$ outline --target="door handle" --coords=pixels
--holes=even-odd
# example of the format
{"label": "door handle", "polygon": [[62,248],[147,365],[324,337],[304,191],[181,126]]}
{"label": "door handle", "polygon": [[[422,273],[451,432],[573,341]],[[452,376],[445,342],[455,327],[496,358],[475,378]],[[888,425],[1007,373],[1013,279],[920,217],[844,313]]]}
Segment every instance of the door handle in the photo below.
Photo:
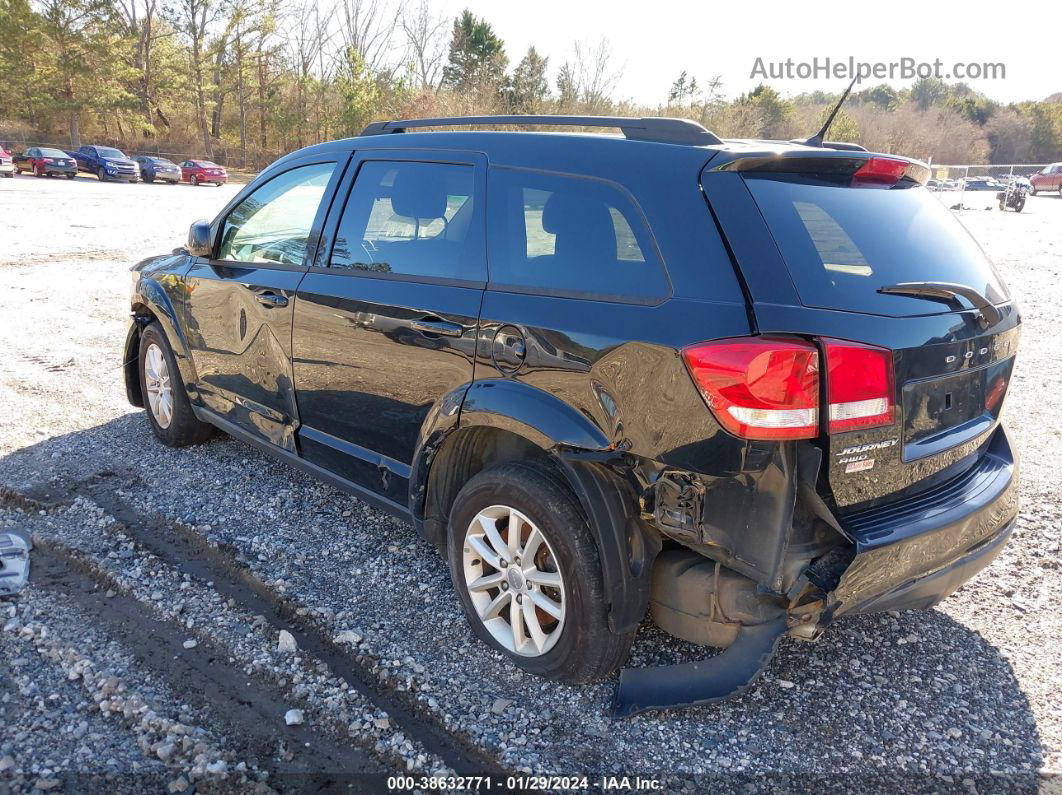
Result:
{"label": "door handle", "polygon": [[437,319],[420,319],[411,321],[411,327],[416,330],[428,334],[433,334],[446,336],[459,337],[463,334],[464,329],[461,325],[454,323]]}
{"label": "door handle", "polygon": [[256,294],[256,299],[259,303],[268,308],[278,308],[287,306],[288,302],[287,298],[268,291]]}

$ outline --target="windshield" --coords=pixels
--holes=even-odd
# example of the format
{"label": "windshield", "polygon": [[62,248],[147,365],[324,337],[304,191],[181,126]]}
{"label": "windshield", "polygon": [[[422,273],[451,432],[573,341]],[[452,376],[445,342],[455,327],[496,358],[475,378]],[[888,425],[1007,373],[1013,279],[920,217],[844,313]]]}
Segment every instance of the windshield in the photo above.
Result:
{"label": "windshield", "polygon": [[40,151],[42,157],[62,158],[64,159],[70,156],[66,153],[57,149],[43,148]]}
{"label": "windshield", "polygon": [[106,158],[118,158],[125,159],[126,155],[119,150],[113,148],[99,147],[97,150],[99,156]]}
{"label": "windshield", "polygon": [[890,189],[853,188],[830,182],[784,174],[746,174],[746,181],[777,241],[804,306],[895,316],[936,314],[946,310],[936,301],[877,293],[878,288],[903,282],[930,281],[955,283],[970,286],[996,304],[1008,299],[1006,287],[976,242],[943,204],[923,187],[903,182]]}

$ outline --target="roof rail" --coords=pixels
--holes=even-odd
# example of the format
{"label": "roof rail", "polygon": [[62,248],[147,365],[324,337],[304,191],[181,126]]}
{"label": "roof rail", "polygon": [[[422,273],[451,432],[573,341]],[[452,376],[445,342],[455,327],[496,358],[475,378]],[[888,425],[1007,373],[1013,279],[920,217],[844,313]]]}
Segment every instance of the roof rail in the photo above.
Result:
{"label": "roof rail", "polygon": [[407,129],[427,127],[497,125],[565,126],[619,128],[627,139],[690,145],[717,145],[722,143],[721,139],[698,123],[689,119],[660,117],[637,118],[631,117],[545,115],[494,115],[484,116],[430,118],[371,122],[362,132],[363,136],[405,132]]}

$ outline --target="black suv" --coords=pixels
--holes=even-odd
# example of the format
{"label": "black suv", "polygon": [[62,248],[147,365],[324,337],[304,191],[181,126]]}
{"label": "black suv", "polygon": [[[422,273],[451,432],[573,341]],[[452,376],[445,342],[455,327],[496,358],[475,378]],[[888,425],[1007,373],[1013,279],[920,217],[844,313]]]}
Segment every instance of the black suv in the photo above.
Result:
{"label": "black suv", "polygon": [[[374,123],[358,138],[313,146],[281,158],[242,190],[213,222],[193,223],[186,248],[135,265],[131,325],[125,347],[126,390],[161,441],[173,447],[203,441],[217,427],[412,523],[447,554],[453,582],[475,634],[530,672],[575,683],[601,678],[621,666],[644,615],[678,637],[727,650],[703,663],[622,672],[617,713],[721,699],[751,684],[783,634],[811,640],[843,614],[932,606],[996,557],[1016,523],[1017,464],[1000,417],[1018,346],[1019,314],[1003,283],[972,238],[925,187],[927,167],[901,157],[870,154],[855,145],[722,140],[689,120],[580,117],[480,117]],[[619,128],[624,136],[530,132],[407,132],[410,128],[500,123]]]}

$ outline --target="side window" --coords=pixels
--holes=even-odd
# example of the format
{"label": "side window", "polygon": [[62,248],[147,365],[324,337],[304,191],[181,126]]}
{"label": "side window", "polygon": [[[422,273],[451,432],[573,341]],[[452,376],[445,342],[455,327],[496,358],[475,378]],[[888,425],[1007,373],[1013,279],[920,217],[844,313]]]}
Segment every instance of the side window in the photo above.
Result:
{"label": "side window", "polygon": [[240,202],[225,218],[217,259],[256,263],[269,263],[298,266],[303,264],[308,249],[308,239],[324,193],[336,163],[324,163],[295,168],[268,181]]}
{"label": "side window", "polygon": [[625,193],[612,184],[596,180],[502,168],[492,170],[488,176],[489,214],[488,248],[490,257],[492,285],[500,289],[507,287],[532,289],[555,294],[588,294],[633,299],[656,299],[668,294],[667,280],[644,219]]}
{"label": "side window", "polygon": [[396,161],[366,161],[361,165],[343,211],[330,261],[330,267],[377,273],[388,273],[444,279],[483,280],[485,271],[482,247],[476,243],[477,236],[470,233],[476,218],[474,195],[474,168],[470,165]]}

